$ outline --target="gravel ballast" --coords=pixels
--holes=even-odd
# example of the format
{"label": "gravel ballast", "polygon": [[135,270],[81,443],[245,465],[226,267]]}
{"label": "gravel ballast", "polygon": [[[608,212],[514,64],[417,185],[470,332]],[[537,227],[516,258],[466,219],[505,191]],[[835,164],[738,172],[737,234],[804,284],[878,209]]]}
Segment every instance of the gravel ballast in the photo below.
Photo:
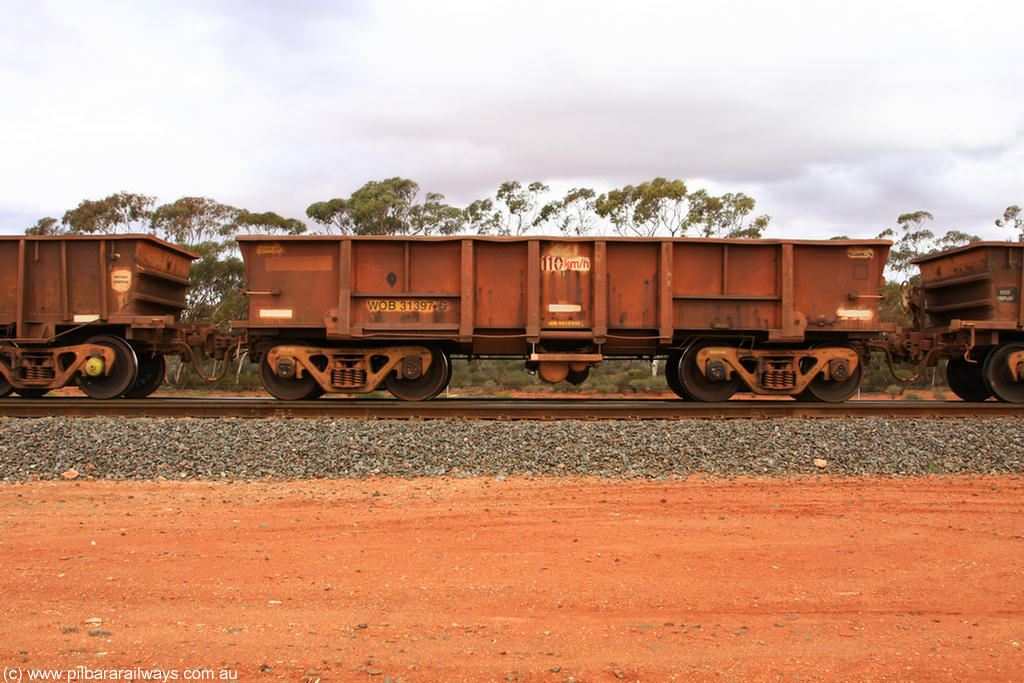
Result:
{"label": "gravel ballast", "polygon": [[1018,474],[1024,472],[1024,419],[832,419],[504,422],[480,421],[387,421],[296,419],[0,418],[0,480],[8,482],[86,477],[101,479],[211,479],[224,480],[447,476],[574,475],[620,478],[661,478],[699,474],[730,477],[817,474],[844,476],[908,476],[930,474]]}

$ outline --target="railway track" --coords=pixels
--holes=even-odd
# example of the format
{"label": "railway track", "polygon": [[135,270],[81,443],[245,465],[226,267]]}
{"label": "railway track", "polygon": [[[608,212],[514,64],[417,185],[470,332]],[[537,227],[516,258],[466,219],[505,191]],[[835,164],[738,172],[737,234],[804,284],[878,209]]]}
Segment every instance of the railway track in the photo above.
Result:
{"label": "railway track", "polygon": [[623,400],[619,399],[439,399],[421,403],[373,399],[323,399],[312,401],[284,401],[260,398],[181,398],[121,399],[100,401],[79,397],[49,397],[38,399],[10,398],[0,399],[0,417],[34,418],[60,416],[278,418],[429,419],[536,420],[743,419],[876,417],[907,418],[971,417],[1024,417],[1024,405],[998,402],[969,403],[960,401],[851,401],[839,404],[813,403],[782,400],[742,400],[716,404],[654,399]]}

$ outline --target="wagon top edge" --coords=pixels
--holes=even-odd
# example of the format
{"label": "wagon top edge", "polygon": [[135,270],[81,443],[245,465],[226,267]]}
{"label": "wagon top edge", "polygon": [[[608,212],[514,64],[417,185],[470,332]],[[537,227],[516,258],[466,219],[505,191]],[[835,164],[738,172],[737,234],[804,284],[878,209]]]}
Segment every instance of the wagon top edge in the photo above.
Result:
{"label": "wagon top edge", "polygon": [[817,246],[847,246],[851,245],[870,246],[889,246],[893,244],[891,240],[860,239],[809,240],[805,239],[743,239],[684,237],[632,237],[610,236],[583,237],[551,235],[502,236],[466,235],[434,236],[402,235],[340,235],[310,234],[308,235],[239,235],[236,239],[240,242],[294,241],[401,241],[424,242],[455,242],[468,240],[480,242],[498,242],[507,243],[537,241],[554,242],[581,242],[585,243],[604,242],[629,243],[665,243],[764,245],[778,245],[787,244]]}
{"label": "wagon top edge", "polygon": [[976,242],[963,246],[950,249],[932,254],[925,255],[912,260],[911,263],[917,264],[924,263],[951,255],[960,253],[964,253],[978,249],[998,247],[1001,248],[1014,248],[1024,250],[1024,242],[994,241],[984,241],[980,242]]}
{"label": "wagon top edge", "polygon": [[199,255],[180,246],[146,233],[125,233],[121,234],[62,235],[0,235],[0,241],[8,242],[15,241],[41,242],[52,241],[82,241],[86,242],[107,241],[144,241],[152,243],[186,256],[194,260],[199,258]]}

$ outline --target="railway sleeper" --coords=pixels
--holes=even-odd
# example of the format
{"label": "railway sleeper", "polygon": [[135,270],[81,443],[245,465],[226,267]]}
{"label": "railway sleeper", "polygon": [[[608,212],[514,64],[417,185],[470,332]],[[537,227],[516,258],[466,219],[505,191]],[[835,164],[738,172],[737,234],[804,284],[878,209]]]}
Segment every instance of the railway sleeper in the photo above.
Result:
{"label": "railway sleeper", "polygon": [[[708,345],[696,352],[695,366],[708,379],[715,382],[726,382],[738,377],[753,393],[775,395],[799,395],[811,388],[813,394],[817,385],[846,386],[851,395],[860,382],[861,366],[859,355],[853,348],[841,346],[783,350],[773,349],[742,349],[721,345]],[[833,399],[814,396],[823,400]]]}
{"label": "railway sleeper", "polygon": [[109,375],[117,362],[117,354],[112,348],[103,345],[86,343],[56,347],[21,347],[8,345],[0,346],[0,377],[14,389],[47,390],[63,387],[72,382],[76,376],[97,377]]}

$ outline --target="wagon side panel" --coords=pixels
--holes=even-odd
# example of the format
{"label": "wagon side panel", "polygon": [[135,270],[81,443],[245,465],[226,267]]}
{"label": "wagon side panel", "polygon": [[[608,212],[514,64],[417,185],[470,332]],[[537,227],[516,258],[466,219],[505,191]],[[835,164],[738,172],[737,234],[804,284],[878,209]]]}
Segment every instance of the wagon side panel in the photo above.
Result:
{"label": "wagon side panel", "polygon": [[450,338],[458,333],[462,300],[461,262],[463,250],[459,241],[388,240],[384,241],[352,241],[353,275],[351,306],[351,332],[390,338],[414,337],[419,338]]}
{"label": "wagon side panel", "polygon": [[673,295],[676,326],[681,337],[693,332],[708,332],[723,333],[732,330],[766,331],[780,326],[781,283],[779,274],[780,248],[775,244],[708,242],[685,241],[674,244]]}

